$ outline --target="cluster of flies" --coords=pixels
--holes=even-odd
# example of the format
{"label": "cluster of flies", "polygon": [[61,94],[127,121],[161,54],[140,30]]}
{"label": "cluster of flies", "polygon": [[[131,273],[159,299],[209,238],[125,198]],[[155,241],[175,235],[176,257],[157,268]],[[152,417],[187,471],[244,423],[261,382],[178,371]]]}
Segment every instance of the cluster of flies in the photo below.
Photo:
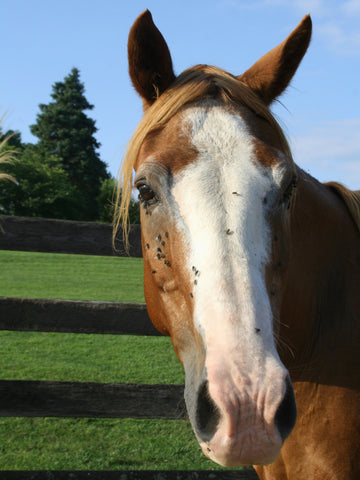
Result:
{"label": "cluster of flies", "polygon": [[[194,266],[192,266],[192,271],[194,275],[195,279],[194,278],[193,284],[196,286],[198,282],[198,278],[200,275],[200,271]],[[193,299],[193,294],[192,292],[189,294],[191,299],[192,297]]]}
{"label": "cluster of flies", "polygon": [[[162,238],[161,234],[158,234],[157,238],[156,236],[156,241],[158,246],[156,248],[156,258],[159,260],[163,260],[163,262],[167,267],[171,267],[171,263],[166,259],[166,254],[164,253],[162,248],[165,247],[166,243],[164,239]],[[168,232],[164,232],[164,238],[168,239],[169,235]],[[145,247],[147,251],[150,247],[150,246],[147,242],[145,246]],[[156,270],[152,270],[151,272],[152,274],[156,274]]]}

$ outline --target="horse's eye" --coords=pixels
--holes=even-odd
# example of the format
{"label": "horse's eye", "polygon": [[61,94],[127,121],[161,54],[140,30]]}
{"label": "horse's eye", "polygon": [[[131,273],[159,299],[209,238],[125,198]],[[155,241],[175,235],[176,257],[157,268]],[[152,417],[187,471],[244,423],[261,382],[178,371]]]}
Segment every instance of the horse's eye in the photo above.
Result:
{"label": "horse's eye", "polygon": [[140,184],[136,186],[139,192],[139,200],[144,202],[148,202],[155,198],[155,194],[154,192],[148,185],[144,184]]}

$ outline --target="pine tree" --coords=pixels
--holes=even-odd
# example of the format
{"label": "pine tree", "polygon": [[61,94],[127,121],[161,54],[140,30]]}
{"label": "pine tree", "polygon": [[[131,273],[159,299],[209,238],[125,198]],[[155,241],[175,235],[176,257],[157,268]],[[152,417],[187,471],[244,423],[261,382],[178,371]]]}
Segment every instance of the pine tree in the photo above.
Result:
{"label": "pine tree", "polygon": [[97,150],[100,146],[94,136],[97,131],[94,120],[89,117],[83,112],[94,108],[87,100],[84,94],[84,86],[80,81],[80,73],[75,67],[63,82],[55,82],[51,96],[54,102],[39,105],[40,112],[37,117],[37,123],[30,127],[32,133],[39,138],[37,149],[42,154],[49,157],[54,156],[61,161],[62,167],[67,174],[71,183],[79,192],[79,211],[78,220],[97,220],[99,215],[97,198],[103,181],[109,177],[106,165],[101,159]]}

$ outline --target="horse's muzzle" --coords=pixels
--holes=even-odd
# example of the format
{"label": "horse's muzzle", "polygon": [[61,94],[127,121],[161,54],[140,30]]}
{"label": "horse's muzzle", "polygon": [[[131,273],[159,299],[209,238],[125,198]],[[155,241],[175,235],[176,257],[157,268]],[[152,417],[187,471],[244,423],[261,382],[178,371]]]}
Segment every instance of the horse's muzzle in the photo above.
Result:
{"label": "horse's muzzle", "polygon": [[295,398],[290,379],[286,376],[279,387],[282,393],[277,396],[272,393],[268,396],[276,399],[275,404],[267,405],[266,394],[262,400],[255,401],[246,394],[234,391],[230,392],[226,386],[225,391],[221,391],[221,387],[213,389],[207,380],[202,383],[198,391],[195,424],[196,434],[204,454],[215,462],[227,467],[233,467],[241,465],[256,465],[272,463],[277,457],[284,441],[293,429],[296,419],[296,409]]}

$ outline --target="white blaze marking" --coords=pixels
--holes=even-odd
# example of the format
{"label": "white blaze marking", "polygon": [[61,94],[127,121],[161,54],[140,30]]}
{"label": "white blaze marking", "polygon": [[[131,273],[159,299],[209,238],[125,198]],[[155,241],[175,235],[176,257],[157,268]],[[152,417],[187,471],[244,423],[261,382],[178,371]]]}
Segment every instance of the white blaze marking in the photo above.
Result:
{"label": "white blaze marking", "polygon": [[[263,198],[272,191],[276,185],[271,169],[261,166],[256,159],[253,147],[254,140],[249,133],[244,120],[220,107],[213,106],[209,108],[193,107],[185,113],[185,124],[190,125],[192,141],[199,153],[195,162],[185,167],[174,179],[173,195],[180,214],[179,222],[188,243],[188,266],[190,271],[194,265],[200,274],[197,278],[192,271],[193,279],[198,281],[193,289],[195,308],[195,323],[203,337],[208,348],[213,338],[217,348],[230,348],[237,345],[240,332],[242,338],[255,339],[254,328],[261,328],[261,341],[266,343],[273,355],[277,356],[273,344],[271,310],[265,286],[265,265],[269,259],[271,238]],[[259,319],[264,321],[260,325],[256,323]]]}

